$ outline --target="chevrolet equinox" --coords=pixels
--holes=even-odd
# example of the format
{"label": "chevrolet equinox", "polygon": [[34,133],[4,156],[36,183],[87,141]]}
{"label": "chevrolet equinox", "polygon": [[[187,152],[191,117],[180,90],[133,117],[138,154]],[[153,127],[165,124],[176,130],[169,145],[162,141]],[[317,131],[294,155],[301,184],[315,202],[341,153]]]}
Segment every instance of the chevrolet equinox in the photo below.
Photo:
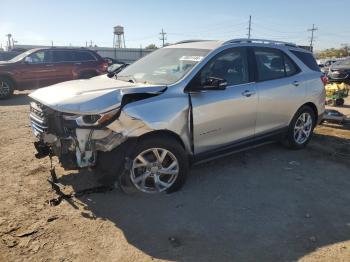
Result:
{"label": "chevrolet equinox", "polygon": [[135,62],[112,78],[104,75],[85,80],[73,80],[40,89],[30,94],[32,100],[30,114],[31,126],[36,139],[37,157],[57,156],[64,169],[78,169],[88,167],[94,167],[98,175],[111,183],[123,176],[138,190],[146,193],[171,192],[177,190],[184,184],[190,165],[274,141],[283,140],[292,149],[303,149],[309,142],[316,124],[321,121],[325,101],[324,80],[313,56],[309,51],[299,48],[294,44],[267,40],[251,39],[236,39],[225,42],[217,41],[184,41],[158,50]]}

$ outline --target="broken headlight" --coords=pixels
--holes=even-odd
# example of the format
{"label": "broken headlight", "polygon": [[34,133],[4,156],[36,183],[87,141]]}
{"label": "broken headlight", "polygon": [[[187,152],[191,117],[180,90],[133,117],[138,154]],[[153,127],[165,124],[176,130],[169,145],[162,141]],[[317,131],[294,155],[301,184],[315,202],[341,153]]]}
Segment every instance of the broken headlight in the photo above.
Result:
{"label": "broken headlight", "polygon": [[119,109],[115,109],[115,110],[100,114],[82,115],[63,115],[63,119],[68,120],[74,120],[77,124],[77,125],[81,127],[98,126],[103,124],[107,122],[113,118],[117,113]]}

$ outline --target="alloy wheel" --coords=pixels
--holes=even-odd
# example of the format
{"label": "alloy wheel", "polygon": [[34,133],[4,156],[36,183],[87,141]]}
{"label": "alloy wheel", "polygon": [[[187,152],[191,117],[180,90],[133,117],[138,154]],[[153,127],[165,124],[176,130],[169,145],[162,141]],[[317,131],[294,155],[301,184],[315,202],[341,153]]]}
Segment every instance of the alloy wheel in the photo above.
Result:
{"label": "alloy wheel", "polygon": [[295,123],[294,130],[294,139],[297,144],[302,144],[306,142],[310,136],[310,135],[312,131],[313,123],[312,116],[307,112],[305,112],[301,114]]}
{"label": "alloy wheel", "polygon": [[131,180],[135,187],[141,191],[147,193],[157,193],[165,191],[171,187],[177,179],[179,172],[179,164],[177,158],[168,150],[161,148],[151,148],[144,151],[139,154],[134,158],[131,173]]}
{"label": "alloy wheel", "polygon": [[0,97],[5,97],[9,95],[10,93],[10,86],[6,81],[2,80],[0,80]]}

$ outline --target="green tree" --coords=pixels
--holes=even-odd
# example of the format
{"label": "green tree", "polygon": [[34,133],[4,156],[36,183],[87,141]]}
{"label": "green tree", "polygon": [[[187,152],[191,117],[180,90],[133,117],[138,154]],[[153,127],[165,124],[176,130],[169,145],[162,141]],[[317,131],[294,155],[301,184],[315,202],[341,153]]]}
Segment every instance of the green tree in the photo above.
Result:
{"label": "green tree", "polygon": [[144,48],[146,49],[158,49],[158,47],[154,44],[149,44],[149,45]]}

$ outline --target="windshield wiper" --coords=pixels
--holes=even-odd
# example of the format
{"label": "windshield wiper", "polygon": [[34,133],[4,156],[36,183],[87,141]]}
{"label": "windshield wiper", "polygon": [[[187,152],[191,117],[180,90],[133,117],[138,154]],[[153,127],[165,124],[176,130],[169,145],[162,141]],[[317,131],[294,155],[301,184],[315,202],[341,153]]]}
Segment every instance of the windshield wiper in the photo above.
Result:
{"label": "windshield wiper", "polygon": [[[122,76],[118,76],[117,74],[116,78],[119,80],[132,83],[137,83],[136,79],[131,75]],[[120,79],[123,78],[125,79]]]}

